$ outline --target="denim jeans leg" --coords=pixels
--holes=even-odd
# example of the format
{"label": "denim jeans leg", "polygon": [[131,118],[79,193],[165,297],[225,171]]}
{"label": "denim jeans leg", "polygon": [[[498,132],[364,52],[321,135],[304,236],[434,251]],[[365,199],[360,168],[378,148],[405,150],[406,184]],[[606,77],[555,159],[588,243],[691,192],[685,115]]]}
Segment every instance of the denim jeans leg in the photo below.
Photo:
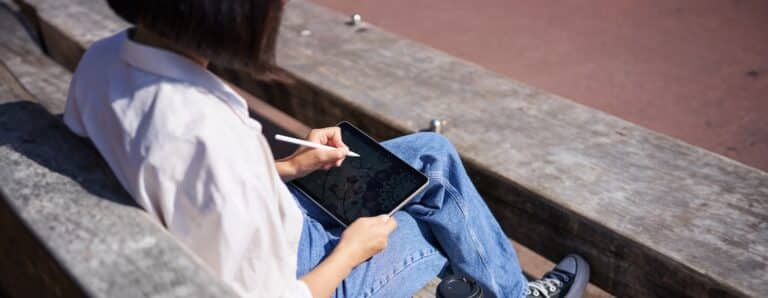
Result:
{"label": "denim jeans leg", "polygon": [[341,285],[337,291],[343,291],[346,297],[409,297],[446,268],[447,264],[447,259],[433,241],[427,227],[422,225],[412,216],[405,212],[398,212],[393,215],[398,223],[398,227],[389,237],[388,245],[385,249],[354,269]]}
{"label": "denim jeans leg", "polygon": [[405,161],[429,176],[431,182],[425,191],[404,208],[410,214],[429,228],[447,257],[453,272],[468,276],[478,281],[489,296],[502,297],[521,297],[528,282],[523,275],[515,252],[511,244],[468,176],[456,151],[447,139],[436,133],[417,133],[381,143]]}
{"label": "denim jeans leg", "polygon": [[[407,297],[420,289],[446,267],[447,259],[437,247],[436,242],[427,228],[406,212],[397,212],[394,216],[398,223],[397,229],[390,235],[387,248],[356,267],[352,271],[336,289],[333,297]],[[292,186],[289,186],[305,215],[303,229],[299,244],[297,260],[297,279],[306,274],[321,262],[337,245],[343,228]]]}

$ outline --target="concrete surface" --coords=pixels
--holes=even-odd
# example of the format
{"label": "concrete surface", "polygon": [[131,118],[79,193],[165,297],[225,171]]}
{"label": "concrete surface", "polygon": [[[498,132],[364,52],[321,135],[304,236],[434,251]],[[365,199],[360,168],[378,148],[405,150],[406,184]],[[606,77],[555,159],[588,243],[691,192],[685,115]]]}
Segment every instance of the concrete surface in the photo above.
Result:
{"label": "concrete surface", "polygon": [[359,12],[365,21],[476,63],[512,78],[618,116],[622,118],[764,170],[768,170],[768,1],[732,0],[623,1],[605,0],[592,1],[452,0],[315,0],[317,2],[347,14]]}
{"label": "concrete surface", "polygon": [[289,1],[278,46],[278,66],[295,79],[269,84],[241,82],[243,88],[265,95],[265,100],[311,126],[329,125],[346,118],[379,139],[420,129],[434,116],[453,123],[444,132],[462,155],[470,175],[510,237],[554,261],[576,250],[593,263],[593,282],[620,296],[646,297],[709,296],[748,296],[768,292],[764,284],[766,256],[763,252],[768,236],[760,227],[765,224],[768,189],[768,174],[637,126],[617,118],[507,78],[476,65],[388,33],[375,26],[353,28],[345,25],[345,16],[306,1]]}
{"label": "concrete surface", "polygon": [[27,297],[235,297],[233,290],[210,272],[201,261],[179,243],[153,218],[138,207],[112,176],[96,150],[87,142],[71,133],[55,115],[61,112],[71,75],[39,51],[9,10],[0,7],[0,84],[0,296]]}

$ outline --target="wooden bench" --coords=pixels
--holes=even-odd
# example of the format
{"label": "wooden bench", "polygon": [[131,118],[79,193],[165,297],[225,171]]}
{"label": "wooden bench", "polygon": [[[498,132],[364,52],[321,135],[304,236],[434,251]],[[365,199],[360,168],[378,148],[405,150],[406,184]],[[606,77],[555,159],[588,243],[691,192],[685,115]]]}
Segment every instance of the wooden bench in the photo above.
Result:
{"label": "wooden bench", "polygon": [[[449,126],[445,133],[458,147],[477,185],[511,237],[554,260],[575,249],[587,257],[593,265],[593,282],[619,296],[755,296],[768,293],[768,207],[768,175],[760,171],[511,80],[477,66],[391,34],[368,24],[363,27],[346,26],[347,18],[306,1],[295,0],[288,3],[279,43],[278,62],[293,82],[277,85],[257,81],[231,70],[217,69],[232,81],[311,126],[325,126],[347,118],[381,139],[419,130],[432,118],[448,119]],[[79,57],[76,51],[123,27],[100,0],[19,0],[29,16],[36,17],[49,52],[55,57]]]}
{"label": "wooden bench", "polygon": [[[0,204],[0,218],[7,245],[0,247],[0,255],[15,262],[0,263],[0,297],[47,296],[89,296],[122,297],[156,295],[172,297],[179,296],[201,296],[226,297],[233,293],[218,280],[207,275],[195,258],[180,248],[173,238],[162,232],[162,242],[154,238],[157,231],[156,223],[146,216],[136,216],[135,204],[115,181],[93,147],[85,141],[70,133],[58,120],[56,114],[63,113],[70,73],[43,55],[28,34],[7,10],[0,9],[0,26],[10,29],[0,42],[0,124],[12,124],[0,126],[0,153],[5,154],[7,147],[18,152],[0,159],[0,166],[19,159],[29,158],[43,166],[30,166],[27,161],[3,169],[0,174],[17,173],[14,177],[0,177],[0,191],[14,195],[0,196],[9,205]],[[248,100],[252,116],[262,122],[266,134],[279,133],[298,136],[307,135],[308,127],[234,86]],[[16,195],[49,180],[71,187],[66,179],[76,180],[83,189],[63,191],[60,187],[44,187],[46,198],[35,198],[35,204],[49,204],[52,198],[77,196],[74,201],[107,205],[81,210],[82,204],[61,207],[72,202],[54,201],[54,206],[16,209],[11,205],[28,197]],[[41,216],[54,215],[67,220],[87,212],[101,219],[94,221],[82,220],[75,223],[94,230],[72,237],[59,234],[73,229],[65,225],[68,230],[40,231],[23,227],[30,222],[34,225],[40,225]],[[18,179],[25,179],[29,175],[19,175],[21,167],[44,173],[27,184],[18,185]],[[286,155],[296,149],[283,143],[274,143],[272,147],[276,156]],[[415,297],[434,297],[434,290],[440,279],[434,279]],[[59,259],[60,249],[72,249],[62,244],[61,238],[65,238],[82,250],[68,251]],[[181,284],[164,285],[169,281],[149,282],[156,278],[155,274],[181,280]],[[175,259],[185,260],[192,257],[194,264],[180,264],[192,268],[181,268],[194,274],[181,274]],[[98,263],[98,273],[91,267],[83,268],[72,262],[82,262],[84,257],[93,258],[85,262]],[[112,243],[108,248],[89,247],[94,244],[103,245],[104,240]],[[196,287],[214,284],[210,291],[198,291]],[[22,254],[12,249],[20,246],[30,249]],[[19,142],[33,142],[34,146],[18,146]],[[16,268],[25,266],[29,269],[20,273]],[[35,126],[23,125],[34,118]],[[49,226],[60,223],[56,221],[45,223]],[[119,226],[135,226],[130,230]],[[110,202],[90,202],[105,199]]]}
{"label": "wooden bench", "polygon": [[[0,108],[4,102],[14,104],[4,109],[0,109],[0,113],[15,114],[21,118],[45,119],[57,127],[45,134],[62,135],[66,138],[79,139],[71,134],[54,119],[51,119],[51,112],[62,113],[66,96],[61,92],[66,90],[70,76],[68,72],[42,55],[37,47],[21,28],[8,14],[0,14],[0,23],[13,29],[9,38],[0,39],[6,45],[0,53]],[[40,251],[24,257],[45,260],[48,266],[61,267],[62,271],[44,272],[37,270],[13,277],[14,270],[10,266],[0,266],[0,297],[4,297],[3,287],[16,296],[24,296],[32,294],[43,296],[58,295],[81,295],[87,292],[90,296],[134,296],[130,291],[118,291],[100,292],[78,287],[73,280],[86,279],[85,284],[90,283],[91,276],[65,276],[67,263],[59,264],[57,260],[51,260],[46,251],[36,246],[53,245],[47,242],[51,235],[44,235],[38,243],[26,239],[25,245],[33,247]],[[309,128],[299,122],[234,86],[249,102],[252,116],[260,120],[264,125],[265,134],[272,135],[279,133],[298,136],[306,135]],[[9,235],[17,237],[28,237],[35,232],[20,228],[21,222],[10,222],[6,227]],[[413,297],[420,298],[434,297],[435,289],[440,280],[435,278]],[[94,156],[98,160],[98,153],[88,144],[77,144],[71,149],[85,156]],[[276,142],[271,145],[276,156],[284,156],[293,151],[295,147]],[[28,93],[27,89],[16,80],[21,79],[32,85],[31,90],[40,92],[36,98]],[[114,258],[116,253],[124,253],[120,251],[100,251],[104,258]],[[136,207],[133,202],[126,197],[117,198],[119,203]],[[82,243],[91,242],[91,238],[99,234],[91,234],[82,239],[77,239]],[[14,74],[5,66],[4,61],[13,64]],[[45,100],[45,107],[34,104],[39,99]],[[31,113],[16,111],[25,108],[30,108],[35,111]],[[14,210],[8,210],[6,214],[10,218],[16,215]],[[114,191],[120,192],[120,185],[110,185]],[[56,147],[49,142],[39,147]],[[100,210],[99,213],[111,214],[111,210]],[[38,285],[48,285],[49,287],[35,290]],[[59,290],[63,286],[68,288],[64,294]],[[112,281],[99,281],[107,284],[116,281],[113,277]],[[185,252],[175,252],[171,249],[169,253],[187,254]],[[111,174],[102,171],[98,174],[109,176]],[[2,255],[12,254],[4,250]],[[88,187],[93,187],[92,183],[86,183]],[[107,270],[114,270],[111,266],[107,266]],[[112,232],[121,233],[125,231],[117,230]],[[43,87],[52,83],[53,87]],[[63,192],[57,195],[70,195]],[[0,181],[0,183],[13,183],[6,181]],[[141,282],[141,280],[133,280],[130,282]],[[56,74],[44,74],[52,71]],[[74,161],[65,161],[68,165]],[[75,139],[74,143],[83,142]],[[123,266],[119,263],[112,266]],[[193,279],[187,282],[198,282]],[[160,259],[165,255],[157,255]],[[103,167],[99,170],[109,170]],[[55,293],[50,288],[57,289]],[[141,272],[132,274],[145,274]],[[123,275],[125,270],[120,270]]]}
{"label": "wooden bench", "polygon": [[[46,36],[40,40],[47,43],[48,52],[60,63],[73,70],[86,47],[99,38],[106,36],[124,28],[128,25],[117,18],[101,3],[89,2],[87,7],[61,4],[51,6],[41,1],[27,3],[20,3],[34,23],[40,34]],[[264,135],[271,136],[278,133],[300,136],[306,135],[309,128],[292,118],[235,86],[234,87],[245,97],[251,109],[251,115],[265,124]],[[552,264],[526,248],[516,244],[518,248],[518,254],[525,259],[524,265],[535,264],[535,268],[524,267],[530,275],[540,275],[543,268],[550,269]],[[413,295],[417,298],[434,297],[436,288],[440,281],[438,277],[429,282],[418,292]],[[285,156],[294,150],[294,146],[284,143],[270,141],[275,157]],[[601,290],[589,285],[588,290],[589,296],[598,297],[609,296]],[[37,8],[48,7],[43,11],[58,12],[52,15],[44,13],[41,19],[37,14]],[[91,26],[85,26],[68,21],[73,19],[84,20]],[[60,16],[63,10],[63,14],[73,18],[65,18]]]}
{"label": "wooden bench", "polygon": [[144,297],[151,296],[174,297],[235,297],[234,292],[208,271],[199,260],[178,244],[159,223],[137,207],[103,165],[98,153],[88,142],[71,134],[55,114],[62,112],[70,76],[68,72],[43,54],[8,9],[0,7],[0,74],[0,238],[0,291],[12,297]]}
{"label": "wooden bench", "polygon": [[234,72],[223,72],[241,86],[313,127],[348,118],[381,139],[418,130],[434,118],[447,120],[449,124],[444,133],[457,146],[474,180],[510,237],[555,261],[572,250],[585,255],[593,266],[592,281],[617,296],[693,297],[768,296],[768,174],[726,158],[512,80],[478,66],[392,34],[368,24],[356,27],[345,24],[349,18],[304,0],[289,1],[279,42],[278,63],[294,81],[288,84],[271,85]]}

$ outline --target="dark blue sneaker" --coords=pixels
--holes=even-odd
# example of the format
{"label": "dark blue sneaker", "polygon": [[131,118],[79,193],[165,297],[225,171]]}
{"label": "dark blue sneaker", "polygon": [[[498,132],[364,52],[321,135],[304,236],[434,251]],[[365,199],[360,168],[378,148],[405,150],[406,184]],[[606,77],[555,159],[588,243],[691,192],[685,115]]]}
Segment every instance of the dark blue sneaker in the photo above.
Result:
{"label": "dark blue sneaker", "polygon": [[572,254],[567,256],[551,271],[545,274],[541,279],[529,282],[528,287],[525,294],[527,298],[578,298],[582,297],[589,279],[590,269],[586,261],[582,257]]}

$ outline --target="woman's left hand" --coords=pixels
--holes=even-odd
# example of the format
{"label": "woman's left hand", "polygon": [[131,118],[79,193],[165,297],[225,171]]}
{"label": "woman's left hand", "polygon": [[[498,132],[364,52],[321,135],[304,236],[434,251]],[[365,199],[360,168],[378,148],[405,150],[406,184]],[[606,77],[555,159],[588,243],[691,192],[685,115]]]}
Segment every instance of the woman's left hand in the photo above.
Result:
{"label": "woman's left hand", "polygon": [[279,174],[284,181],[288,181],[302,177],[316,170],[321,169],[327,170],[332,167],[341,165],[349,151],[348,147],[343,142],[341,136],[341,132],[339,127],[328,127],[319,129],[312,129],[306,138],[308,141],[325,145],[336,148],[335,150],[321,149],[317,149],[306,147],[300,147],[291,155],[276,162],[277,169]]}

